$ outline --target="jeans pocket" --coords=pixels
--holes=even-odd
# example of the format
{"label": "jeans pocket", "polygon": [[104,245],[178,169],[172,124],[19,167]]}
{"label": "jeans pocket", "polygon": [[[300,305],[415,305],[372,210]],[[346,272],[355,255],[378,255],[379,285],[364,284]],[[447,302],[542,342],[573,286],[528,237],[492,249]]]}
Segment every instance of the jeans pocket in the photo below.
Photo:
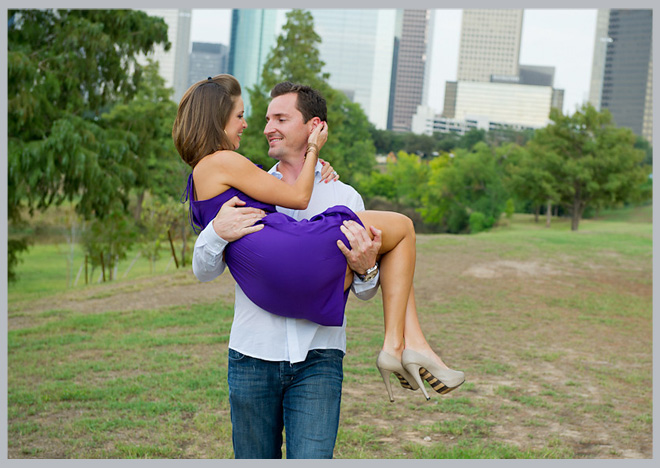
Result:
{"label": "jeans pocket", "polygon": [[337,359],[342,360],[344,356],[344,352],[338,349],[313,349],[309,351],[308,358],[323,359]]}
{"label": "jeans pocket", "polygon": [[228,348],[228,357],[229,361],[240,362],[238,361],[246,360],[247,356],[237,351],[230,348],[229,350]]}

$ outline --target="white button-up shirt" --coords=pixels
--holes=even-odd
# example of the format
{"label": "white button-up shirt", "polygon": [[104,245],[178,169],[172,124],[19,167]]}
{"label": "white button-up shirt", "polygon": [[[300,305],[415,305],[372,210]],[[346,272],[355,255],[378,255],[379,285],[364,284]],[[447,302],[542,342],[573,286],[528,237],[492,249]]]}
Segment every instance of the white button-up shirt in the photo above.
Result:
{"label": "white button-up shirt", "polygon": [[[252,302],[236,283],[235,294],[234,318],[228,347],[249,356],[270,361],[288,361],[294,363],[304,361],[309,350],[314,349],[339,349],[346,353],[346,315],[342,327],[326,327],[304,319],[288,318],[269,313]],[[354,188],[339,181],[320,184],[322,164],[316,163],[315,182],[308,208],[304,210],[293,210],[277,206],[277,210],[298,220],[310,218],[335,205],[344,205],[356,212],[364,210],[364,204],[362,198]],[[223,251],[228,242],[217,235],[211,222],[202,230],[195,244],[192,263],[194,275],[202,282],[211,281],[222,273],[226,266],[223,259]],[[371,281],[363,282],[354,274],[354,281],[351,288],[358,298],[368,300],[376,294],[378,286],[378,276]],[[275,165],[269,172],[278,178],[282,178]]]}

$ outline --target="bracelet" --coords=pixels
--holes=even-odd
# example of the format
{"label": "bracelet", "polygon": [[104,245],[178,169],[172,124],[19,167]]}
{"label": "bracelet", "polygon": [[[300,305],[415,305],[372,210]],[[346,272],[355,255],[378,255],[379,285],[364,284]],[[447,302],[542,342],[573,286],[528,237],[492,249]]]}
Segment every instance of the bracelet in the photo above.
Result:
{"label": "bracelet", "polygon": [[309,143],[308,142],[307,147],[305,154],[305,160],[308,152],[309,153],[311,149],[315,150],[317,156],[318,158],[319,149],[317,144],[313,143]]}

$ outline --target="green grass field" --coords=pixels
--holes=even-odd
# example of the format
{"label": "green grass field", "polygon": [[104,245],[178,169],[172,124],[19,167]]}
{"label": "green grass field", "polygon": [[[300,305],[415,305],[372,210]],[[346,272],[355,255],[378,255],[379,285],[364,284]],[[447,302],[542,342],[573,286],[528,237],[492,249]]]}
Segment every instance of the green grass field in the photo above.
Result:
{"label": "green grass field", "polygon": [[[465,371],[467,382],[454,392],[425,401],[421,393],[395,388],[395,403],[390,403],[374,363],[382,342],[382,306],[380,295],[370,302],[349,299],[344,389],[335,458],[652,458],[652,241],[651,206],[602,214],[600,219],[582,221],[579,232],[571,232],[567,220],[554,220],[551,228],[518,214],[510,225],[473,236],[419,235],[415,288],[420,317],[427,338],[450,365]],[[119,264],[116,282],[67,287],[67,246],[63,244],[34,245],[19,267],[20,282],[9,286],[8,383],[8,458],[233,458],[226,379],[227,345],[232,318],[232,301],[165,303],[155,308],[121,309],[103,306],[105,298],[120,301],[127,290],[157,297],[164,291],[140,279],[151,275],[148,262],[138,259],[126,277],[122,277],[133,258]],[[187,290],[200,287],[189,272],[167,268],[167,254],[154,270],[159,283],[184,295]],[[232,281],[227,273],[206,286],[214,289]]]}

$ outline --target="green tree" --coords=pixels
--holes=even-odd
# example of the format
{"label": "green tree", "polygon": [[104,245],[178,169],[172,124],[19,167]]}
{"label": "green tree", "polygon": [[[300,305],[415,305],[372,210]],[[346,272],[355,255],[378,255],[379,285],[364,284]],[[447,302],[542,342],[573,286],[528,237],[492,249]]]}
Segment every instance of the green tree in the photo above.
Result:
{"label": "green tree", "polygon": [[158,74],[158,64],[151,62],[144,69],[143,78],[138,87],[135,97],[127,103],[116,104],[108,113],[102,115],[101,123],[114,138],[132,140],[131,149],[133,156],[132,168],[135,178],[133,185],[137,195],[135,218],[138,222],[141,218],[142,203],[147,192],[157,196],[161,201],[179,198],[189,172],[188,166],[182,161],[174,146],[172,138],[172,123],[176,117],[177,105],[171,100],[172,90],[165,87],[164,79]]}
{"label": "green tree", "polygon": [[360,106],[350,101],[345,94],[330,87],[327,83],[330,74],[323,71],[324,62],[320,58],[318,48],[321,38],[314,30],[313,17],[308,11],[294,9],[286,14],[287,20],[276,44],[269,54],[261,74],[261,82],[249,90],[251,109],[241,149],[243,154],[267,169],[275,162],[267,157],[268,146],[263,134],[270,89],[281,80],[304,84],[319,90],[326,100],[328,107],[329,138],[322,150],[321,157],[330,162],[339,173],[344,182],[351,183],[358,179],[360,174],[370,174],[375,164],[375,151],[368,120]]}
{"label": "green tree", "polygon": [[387,168],[388,172],[396,183],[396,203],[400,203],[417,208],[421,206],[423,193],[425,192],[428,181],[429,167],[425,162],[422,162],[418,156],[414,154],[409,154],[400,150],[395,161],[387,161]]}
{"label": "green tree", "polygon": [[540,147],[531,141],[524,147],[516,146],[506,164],[506,171],[508,176],[507,185],[517,199],[523,202],[530,203],[534,211],[535,220],[537,223],[541,206],[551,203],[555,203],[558,199],[556,188],[557,180],[546,164],[547,160],[551,157]]}
{"label": "green tree", "polygon": [[[428,188],[424,194],[424,207],[420,210],[425,222],[443,226],[448,232],[457,233],[470,232],[471,225],[481,230],[490,228],[497,222],[505,208],[506,201],[509,197],[502,182],[502,172],[497,153],[486,144],[482,142],[475,145],[471,152],[459,148],[453,158],[446,156],[431,161]],[[482,215],[472,215],[478,212]]]}
{"label": "green tree", "polygon": [[361,195],[366,199],[370,199],[376,197],[380,197],[392,201],[397,201],[397,185],[395,180],[391,174],[374,171],[370,175],[361,177],[357,181],[357,186]]}
{"label": "green tree", "polygon": [[571,229],[577,230],[586,206],[596,209],[615,206],[623,202],[640,201],[645,193],[642,189],[650,172],[650,166],[642,164],[646,153],[642,150],[635,148],[636,138],[630,129],[616,127],[608,110],[598,111],[590,104],[586,104],[571,116],[563,115],[558,109],[552,109],[550,114],[551,124],[535,132],[533,144],[543,149],[544,168],[555,177],[558,200],[572,216]]}
{"label": "green tree", "polygon": [[[96,217],[103,218],[117,211],[127,209],[130,189],[136,184],[135,151],[139,143],[137,137],[120,137],[115,129],[105,127],[102,116],[115,103],[128,102],[136,95],[142,76],[143,67],[138,60],[139,55],[152,52],[157,43],[169,49],[165,21],[136,10],[29,10],[9,10],[8,47],[8,217],[11,225],[21,223],[24,210],[30,213],[69,200],[75,203],[77,211],[86,218]],[[16,258],[15,247],[23,247],[17,239],[9,244],[10,258]]]}

